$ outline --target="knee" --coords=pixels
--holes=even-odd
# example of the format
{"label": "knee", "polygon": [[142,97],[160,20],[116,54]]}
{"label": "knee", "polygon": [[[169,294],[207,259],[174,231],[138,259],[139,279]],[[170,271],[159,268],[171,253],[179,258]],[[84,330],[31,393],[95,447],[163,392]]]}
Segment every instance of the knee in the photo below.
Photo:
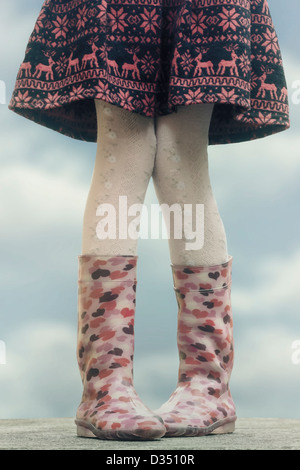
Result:
{"label": "knee", "polygon": [[147,142],[148,140],[149,152],[149,158],[148,163],[149,165],[148,170],[151,175],[152,175],[154,170],[156,157],[157,149],[157,139],[155,131],[155,123],[153,118],[149,118],[148,129],[148,134],[147,132],[148,137]]}
{"label": "knee", "polygon": [[157,145],[157,141],[155,132],[154,119],[150,117],[141,116],[140,125],[138,131],[136,135],[131,134],[131,139],[136,140],[137,148],[138,151],[135,154],[136,162],[134,162],[135,169],[142,169],[143,172],[148,174],[150,178],[154,168],[155,162]]}
{"label": "knee", "polygon": [[129,159],[126,163],[131,166],[132,172],[136,178],[144,178],[146,174],[150,180],[154,169],[156,156],[157,142],[154,124],[154,119],[150,117],[139,116],[139,126],[134,131],[128,132],[129,147],[132,151],[127,152]]}

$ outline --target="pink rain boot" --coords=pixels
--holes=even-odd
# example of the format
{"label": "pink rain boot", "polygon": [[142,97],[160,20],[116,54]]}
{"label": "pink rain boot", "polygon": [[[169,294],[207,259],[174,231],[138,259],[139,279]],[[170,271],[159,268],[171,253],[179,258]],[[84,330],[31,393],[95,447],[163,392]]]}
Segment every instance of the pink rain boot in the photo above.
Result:
{"label": "pink rain boot", "polygon": [[231,301],[231,278],[232,256],[228,261],[222,265],[197,267],[191,266],[179,266],[171,265],[178,307],[178,327],[179,375],[177,387],[167,402],[155,412],[162,417],[167,430],[165,437],[190,436],[199,436],[209,434],[232,433],[235,428],[235,407],[229,389],[229,381],[233,365],[233,339]]}
{"label": "pink rain boot", "polygon": [[133,383],[134,323],[136,292],[136,268],[137,256],[112,256],[98,257],[94,255],[79,255],[78,305],[78,344],[77,357],[84,389],[82,399],[76,414],[77,435],[87,437],[95,437],[101,439],[153,439],[162,437],[166,432],[161,418],[155,414],[142,403],[135,390]]}

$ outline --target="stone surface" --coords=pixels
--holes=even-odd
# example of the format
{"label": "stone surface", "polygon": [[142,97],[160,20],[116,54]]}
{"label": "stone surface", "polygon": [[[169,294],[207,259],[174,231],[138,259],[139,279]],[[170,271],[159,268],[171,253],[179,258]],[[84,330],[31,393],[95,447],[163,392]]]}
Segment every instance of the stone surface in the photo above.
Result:
{"label": "stone surface", "polygon": [[121,455],[122,451],[139,450],[149,450],[154,452],[162,450],[176,451],[201,450],[300,450],[300,420],[263,418],[253,419],[241,418],[237,420],[235,433],[224,435],[214,435],[190,438],[164,438],[154,441],[107,441],[95,439],[77,437],[73,418],[59,418],[55,419],[48,419],[0,420],[0,450],[95,450],[118,451]]}

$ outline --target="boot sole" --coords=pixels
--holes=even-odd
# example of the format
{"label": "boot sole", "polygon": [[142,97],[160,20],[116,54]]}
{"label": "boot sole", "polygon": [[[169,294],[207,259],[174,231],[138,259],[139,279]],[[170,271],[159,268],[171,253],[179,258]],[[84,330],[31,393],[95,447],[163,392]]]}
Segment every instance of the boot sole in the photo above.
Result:
{"label": "boot sole", "polygon": [[160,431],[156,429],[153,430],[149,429],[138,429],[130,431],[120,430],[101,430],[97,428],[90,423],[80,420],[75,420],[75,424],[77,425],[77,436],[81,437],[94,438],[105,440],[152,440],[159,439],[165,435],[165,428]]}
{"label": "boot sole", "polygon": [[236,417],[232,417],[230,418],[226,418],[215,423],[207,427],[199,428],[186,428],[172,432],[173,431],[167,431],[164,437],[197,437],[214,434],[227,434],[235,432],[235,425]]}

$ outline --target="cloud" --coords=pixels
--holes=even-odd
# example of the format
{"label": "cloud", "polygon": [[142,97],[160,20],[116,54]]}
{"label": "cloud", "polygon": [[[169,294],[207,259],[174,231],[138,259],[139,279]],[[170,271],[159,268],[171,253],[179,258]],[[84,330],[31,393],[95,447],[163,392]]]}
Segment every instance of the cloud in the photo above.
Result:
{"label": "cloud", "polygon": [[2,2],[0,8],[0,35],[2,47],[1,48],[1,58],[2,72],[7,80],[12,72],[15,79],[19,68],[19,66],[24,58],[25,50],[30,35],[33,30],[37,16],[41,7],[37,2],[27,2],[27,8],[23,8],[23,2],[17,1],[12,1],[8,2]]}
{"label": "cloud", "polygon": [[83,213],[86,194],[86,188],[77,184],[65,175],[64,171],[55,173],[51,173],[38,168],[28,166],[7,165],[4,172],[0,174],[0,213],[1,219],[6,222],[2,227],[2,235],[18,239],[28,237],[34,233],[35,235],[50,228],[75,225],[78,221],[78,217]]}
{"label": "cloud", "polygon": [[300,331],[291,331],[288,325],[274,325],[271,319],[263,327],[258,322],[244,330],[236,340],[235,357],[235,363],[232,378],[232,392],[238,406],[238,415],[245,417],[276,417],[300,419],[299,399],[300,379],[300,365],[292,362],[293,342],[300,339]]}
{"label": "cloud", "polygon": [[283,323],[285,318],[293,319],[299,313],[300,297],[299,281],[300,277],[300,248],[292,253],[288,257],[284,255],[275,254],[259,259],[255,264],[255,279],[251,286],[244,286],[241,284],[235,287],[233,284],[232,296],[234,309],[242,315],[249,315],[253,318],[259,317],[263,320],[266,315]]}
{"label": "cloud", "polygon": [[300,104],[293,103],[293,95],[295,91],[292,87],[293,82],[300,79],[300,63],[297,57],[286,54],[284,63],[289,90],[289,97],[291,124],[291,129],[262,139],[230,145],[210,146],[209,149],[211,176],[216,197],[222,208],[230,205],[238,197],[247,197],[256,203],[261,197],[273,198],[286,192],[299,187],[300,163],[299,135],[300,121]]}
{"label": "cloud", "polygon": [[23,324],[20,328],[16,326],[5,339],[6,347],[6,365],[0,366],[0,388],[1,392],[0,409],[0,419],[51,417],[62,416],[73,416],[81,397],[81,381],[76,362],[76,329],[62,322],[42,322],[38,320],[34,321],[30,320],[27,324]]}
{"label": "cloud", "polygon": [[225,148],[210,148],[210,163],[212,183],[216,198],[222,208],[231,207],[232,203],[237,206],[246,200],[250,204],[264,203],[264,201],[273,200],[288,192],[298,189],[300,170],[299,136],[289,130],[284,133],[242,144],[234,144]]}
{"label": "cloud", "polygon": [[178,354],[174,347],[170,346],[168,351],[164,350],[160,354],[157,349],[150,354],[148,354],[141,356],[137,355],[134,367],[134,382],[138,393],[147,406],[154,410],[160,407],[169,397],[176,387],[178,372]]}

